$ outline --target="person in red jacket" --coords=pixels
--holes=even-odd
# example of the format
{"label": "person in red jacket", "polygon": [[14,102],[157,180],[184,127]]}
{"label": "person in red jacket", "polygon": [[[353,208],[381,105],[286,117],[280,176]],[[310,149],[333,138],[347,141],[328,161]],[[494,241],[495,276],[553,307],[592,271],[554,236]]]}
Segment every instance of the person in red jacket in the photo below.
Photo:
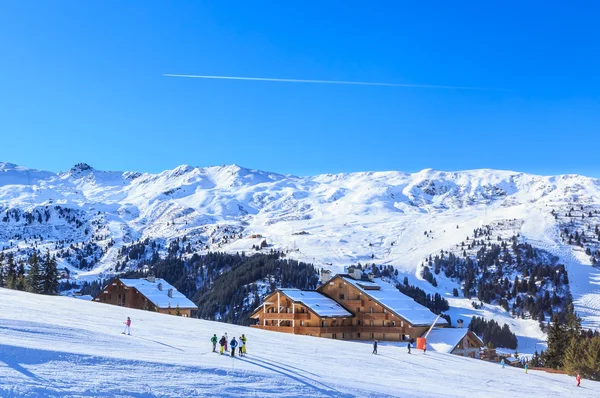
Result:
{"label": "person in red jacket", "polygon": [[581,377],[579,373],[578,373],[576,377],[577,385],[579,387],[580,387]]}
{"label": "person in red jacket", "polygon": [[125,323],[124,321],[125,326],[125,330],[121,333],[124,334],[130,335],[130,331],[131,321],[130,317],[127,317],[127,321]]}

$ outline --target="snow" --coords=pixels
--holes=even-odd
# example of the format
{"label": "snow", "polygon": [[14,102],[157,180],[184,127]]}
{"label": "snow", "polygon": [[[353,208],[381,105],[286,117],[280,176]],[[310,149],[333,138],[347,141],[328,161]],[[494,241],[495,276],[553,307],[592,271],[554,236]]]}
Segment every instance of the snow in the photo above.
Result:
{"label": "snow", "polygon": [[[374,282],[356,280],[351,277],[345,276],[339,276],[346,282],[351,284],[364,294],[369,296],[376,300],[389,310],[411,323],[414,326],[428,326],[432,324],[436,321],[437,315],[433,314],[429,309],[416,302],[411,298],[403,294],[395,286],[376,278]],[[446,325],[447,321],[442,318],[438,318],[436,325]],[[380,289],[375,291],[374,287]]]}
{"label": "snow", "polygon": [[429,349],[444,353],[450,353],[456,346],[467,334],[469,330],[465,328],[433,328],[426,339],[426,343]]}
{"label": "snow", "polygon": [[[406,275],[411,283],[431,294],[439,293],[449,301],[452,320],[463,318],[466,324],[472,316],[484,316],[509,325],[519,338],[519,353],[523,348],[532,353],[545,338],[535,321],[515,319],[497,307],[485,305],[481,310],[471,308],[471,300],[452,297],[452,289],[461,287],[455,282],[436,275],[439,285],[436,289],[420,278],[419,267],[424,258],[456,246],[476,228],[496,221],[521,220],[515,231],[526,241],[557,256],[567,266],[574,303],[585,327],[600,328],[600,268],[591,266],[588,256],[561,241],[557,223],[549,213],[552,208],[562,213],[575,204],[600,205],[600,183],[598,179],[577,175],[542,176],[516,172],[489,169],[447,172],[428,169],[415,173],[391,171],[295,176],[259,171],[232,165],[201,168],[185,165],[156,174],[97,170],[83,164],[61,174],[29,169],[8,163],[0,163],[0,217],[9,209],[29,210],[48,207],[52,215],[48,223],[6,222],[0,229],[0,246],[14,252],[31,244],[31,236],[41,235],[44,240],[36,243],[39,250],[54,253],[58,241],[96,242],[105,250],[92,270],[81,271],[61,257],[61,266],[70,268],[72,279],[81,281],[113,276],[116,261],[124,262],[118,251],[125,245],[145,238],[161,243],[161,256],[171,240],[187,236],[195,252],[217,251],[252,253],[251,247],[266,239],[270,249],[287,251],[287,258],[311,263],[338,273],[350,264],[392,265],[399,273],[399,281]],[[55,216],[54,205],[76,210],[85,216],[84,227],[76,229]],[[225,228],[236,231],[237,237],[226,239]],[[108,239],[96,241],[96,227]],[[250,234],[261,234],[263,239],[250,239]],[[137,266],[136,260],[128,262],[128,268]],[[88,236],[82,232],[86,227],[93,231]],[[589,220],[600,225],[600,216]],[[108,247],[109,239],[114,239],[114,246]],[[295,235],[302,230],[308,234]],[[431,230],[428,237],[422,233]]]}
{"label": "snow", "polygon": [[[151,282],[145,279],[119,279],[127,288],[135,288],[157,307],[164,309],[169,307],[174,308],[188,308],[197,309],[196,305],[173,287],[173,286],[163,279],[159,278],[155,278],[155,282]],[[167,296],[170,289],[172,292],[172,297]],[[159,283],[162,287],[162,290],[159,289]]]}
{"label": "snow", "polygon": [[[185,318],[61,297],[51,297],[0,289],[0,396],[8,398],[25,397],[108,397],[130,398],[177,397],[446,397],[483,396],[490,397],[523,396],[563,397],[567,396],[600,397],[600,383],[583,380],[581,388],[577,388],[573,377],[530,370],[528,375],[523,370],[437,352],[406,354],[406,348],[380,342],[377,355],[372,355],[370,343],[351,342],[265,331],[251,328],[190,318]],[[248,339],[248,356],[242,359],[214,354],[209,339],[215,332],[219,336],[225,332],[232,338],[245,334]],[[132,336],[121,335],[123,321],[129,316],[132,320]]]}
{"label": "snow", "polygon": [[280,291],[295,302],[300,302],[309,308],[318,315],[322,317],[351,317],[352,315],[335,301],[320,293],[315,291],[305,291],[297,289],[280,289]]}

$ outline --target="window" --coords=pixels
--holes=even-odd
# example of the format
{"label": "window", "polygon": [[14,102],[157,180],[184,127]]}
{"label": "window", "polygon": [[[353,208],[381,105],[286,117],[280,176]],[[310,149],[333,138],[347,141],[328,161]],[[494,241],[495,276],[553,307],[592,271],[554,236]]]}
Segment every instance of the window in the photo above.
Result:
{"label": "window", "polygon": [[360,326],[361,324],[361,320],[357,320],[357,325]]}
{"label": "window", "polygon": [[360,312],[360,307],[358,307],[357,310],[357,312]]}
{"label": "window", "polygon": [[373,307],[370,307],[370,313],[374,313],[374,311]]}
{"label": "window", "polygon": [[371,333],[371,336],[370,336],[372,340],[374,337],[374,333]]}
{"label": "window", "polygon": [[370,322],[370,326],[374,326],[374,322],[372,319]]}
{"label": "window", "polygon": [[357,333],[357,338],[360,338],[360,332]]}
{"label": "window", "polygon": [[386,337],[386,335],[384,332],[383,334],[383,339],[387,338]]}
{"label": "window", "polygon": [[336,334],[332,334],[332,338],[335,339],[337,338],[337,335]]}
{"label": "window", "polygon": [[342,339],[345,339],[345,333],[342,333]]}
{"label": "window", "polygon": [[304,326],[304,321],[300,321],[300,326]]}
{"label": "window", "polygon": [[401,323],[401,327],[404,327],[404,324],[402,320]]}
{"label": "window", "polygon": [[326,327],[326,322],[324,319],[322,322],[322,327]]}
{"label": "window", "polygon": [[395,321],[392,321],[391,323],[392,327],[395,327],[396,325]]}
{"label": "window", "polygon": [[344,300],[344,294],[339,294],[339,298],[340,300]]}
{"label": "window", "polygon": [[387,313],[387,311],[384,307],[383,309],[383,313]]}
{"label": "window", "polygon": [[343,283],[340,282],[338,286],[340,289],[343,288]]}

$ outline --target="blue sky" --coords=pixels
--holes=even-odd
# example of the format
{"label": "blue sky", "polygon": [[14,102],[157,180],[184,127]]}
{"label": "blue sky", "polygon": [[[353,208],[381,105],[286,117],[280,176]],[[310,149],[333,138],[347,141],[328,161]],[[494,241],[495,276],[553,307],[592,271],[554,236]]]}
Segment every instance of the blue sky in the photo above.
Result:
{"label": "blue sky", "polygon": [[[371,170],[395,170],[499,168],[544,174],[579,173],[600,177],[600,50],[599,2],[477,2],[329,1],[176,1],[22,1],[0,2],[0,160],[53,171],[65,170],[82,161],[100,169],[156,172],[182,164],[205,166],[235,163],[252,168],[302,175]],[[163,73],[358,81],[484,87],[510,91],[353,86],[168,78]]]}

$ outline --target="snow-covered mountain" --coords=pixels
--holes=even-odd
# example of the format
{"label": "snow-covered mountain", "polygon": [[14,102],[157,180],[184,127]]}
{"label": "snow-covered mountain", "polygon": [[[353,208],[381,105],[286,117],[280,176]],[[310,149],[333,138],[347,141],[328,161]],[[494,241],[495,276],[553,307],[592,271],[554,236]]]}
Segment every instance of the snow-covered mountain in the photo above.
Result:
{"label": "snow-covered mountain", "polygon": [[[202,168],[185,165],[158,174],[99,171],[82,162],[63,174],[33,170],[7,163],[0,163],[0,247],[22,254],[29,248],[47,249],[59,254],[61,264],[83,278],[114,272],[117,261],[131,267],[148,252],[134,256],[122,248],[147,239],[164,252],[172,240],[185,237],[186,255],[212,250],[249,252],[266,240],[268,247],[288,251],[288,256],[338,271],[351,264],[362,263],[390,265],[410,275],[428,291],[449,292],[457,283],[443,280],[437,289],[422,281],[419,269],[423,259],[442,250],[453,250],[479,227],[493,225],[498,235],[515,235],[538,248],[558,257],[568,268],[574,301],[587,326],[600,327],[600,270],[592,265],[600,248],[594,228],[600,221],[600,180],[578,175],[543,176],[487,169],[456,172],[445,172],[428,169],[412,174],[392,171],[331,174],[303,177],[252,170],[235,165]],[[586,234],[585,243],[569,245],[565,236],[577,232]]]}

